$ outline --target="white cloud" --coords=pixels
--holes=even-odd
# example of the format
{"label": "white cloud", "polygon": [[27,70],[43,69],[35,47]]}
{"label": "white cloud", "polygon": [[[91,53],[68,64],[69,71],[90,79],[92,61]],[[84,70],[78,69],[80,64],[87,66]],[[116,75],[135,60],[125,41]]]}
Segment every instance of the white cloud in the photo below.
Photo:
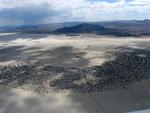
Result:
{"label": "white cloud", "polygon": [[[107,2],[110,0],[104,1],[105,0],[102,1],[90,2],[90,0],[0,0],[0,11],[4,10],[7,8],[11,8],[22,7],[32,5],[33,7],[37,5],[39,5],[48,4],[44,6],[48,7],[59,14],[60,15],[55,15],[48,17],[44,18],[46,24],[47,23],[53,22],[74,21],[92,21],[111,20],[122,20],[127,19],[125,20],[134,19],[146,19],[146,18],[150,19],[150,13],[149,15],[150,9],[150,0],[116,0],[116,2]],[[51,18],[51,21],[49,21],[49,18]],[[40,9],[41,11],[43,10],[41,9]],[[1,20],[0,23],[2,22]]]}

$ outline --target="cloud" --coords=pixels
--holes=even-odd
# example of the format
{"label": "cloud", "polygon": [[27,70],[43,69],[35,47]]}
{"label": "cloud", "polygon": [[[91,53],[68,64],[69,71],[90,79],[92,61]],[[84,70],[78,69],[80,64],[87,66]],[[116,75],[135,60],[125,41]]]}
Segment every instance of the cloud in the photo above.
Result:
{"label": "cloud", "polygon": [[47,18],[59,15],[59,12],[58,12],[51,8],[48,4],[33,5],[29,4],[31,5],[23,6],[22,7],[20,6],[9,8],[5,8],[0,11],[0,22],[8,22],[6,23],[10,24],[14,22],[17,23],[18,20],[18,23],[23,24],[35,24],[42,23],[45,18]]}
{"label": "cloud", "polygon": [[106,2],[113,3],[119,1],[117,0],[88,0],[86,1],[93,2]]}
{"label": "cloud", "polygon": [[51,23],[56,22],[77,21],[94,21],[113,20],[117,20],[146,19],[150,19],[150,13],[149,15],[150,9],[150,1],[148,0],[0,0],[0,25],[11,25],[30,24]]}

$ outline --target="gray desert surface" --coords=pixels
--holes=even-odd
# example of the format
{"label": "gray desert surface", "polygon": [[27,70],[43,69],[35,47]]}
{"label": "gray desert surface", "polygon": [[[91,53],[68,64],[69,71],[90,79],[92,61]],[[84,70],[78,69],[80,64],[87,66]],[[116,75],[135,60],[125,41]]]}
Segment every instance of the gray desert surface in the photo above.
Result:
{"label": "gray desert surface", "polygon": [[50,113],[48,112],[57,113],[67,113],[65,112],[74,113],[121,113],[145,110],[150,108],[150,93],[149,89],[150,83],[150,42],[150,37],[123,37],[103,36],[84,34],[77,36],[54,35],[44,34],[29,34],[7,33],[1,33],[0,36],[0,104],[0,112],[5,113]]}

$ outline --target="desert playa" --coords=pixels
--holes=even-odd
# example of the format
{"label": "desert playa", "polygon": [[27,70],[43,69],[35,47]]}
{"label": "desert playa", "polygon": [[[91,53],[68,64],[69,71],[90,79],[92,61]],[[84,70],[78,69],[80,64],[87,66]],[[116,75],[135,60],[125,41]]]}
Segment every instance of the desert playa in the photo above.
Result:
{"label": "desert playa", "polygon": [[88,34],[76,36],[55,35],[43,34],[29,34],[5,33],[1,33],[0,36],[0,52],[4,54],[0,54],[0,62],[2,65],[12,63],[18,63],[22,61],[22,62],[29,61],[31,62],[38,61],[46,63],[50,63],[52,65],[56,66],[83,67],[87,67],[91,66],[100,65],[105,62],[110,60],[114,60],[116,56],[111,53],[111,52],[119,50],[118,48],[142,49],[144,49],[148,50],[150,47],[149,45],[150,39],[149,37],[122,37],[104,36],[92,35]]}
{"label": "desert playa", "polygon": [[39,94],[32,92],[24,90],[11,88],[0,86],[0,112],[5,113],[38,113],[47,113],[51,112],[58,113],[64,113],[68,112],[73,113],[131,113],[129,112],[138,113],[147,113],[149,112],[150,104],[150,99],[149,101],[150,95],[149,86],[150,80],[145,80],[147,81],[142,81],[138,83],[136,83],[131,87],[125,90],[126,89],[121,89],[117,91],[108,91],[101,93],[85,93],[87,94],[79,93],[57,93]]}
{"label": "desert playa", "polygon": [[43,34],[26,34],[12,33],[6,34],[0,34],[0,107],[0,112],[5,113],[50,113],[48,112],[57,113],[67,113],[65,112],[74,113],[123,113],[150,109],[150,93],[149,89],[150,83],[150,72],[149,74],[150,66],[150,37],[123,37],[103,36],[84,34],[76,36],[55,35]]}

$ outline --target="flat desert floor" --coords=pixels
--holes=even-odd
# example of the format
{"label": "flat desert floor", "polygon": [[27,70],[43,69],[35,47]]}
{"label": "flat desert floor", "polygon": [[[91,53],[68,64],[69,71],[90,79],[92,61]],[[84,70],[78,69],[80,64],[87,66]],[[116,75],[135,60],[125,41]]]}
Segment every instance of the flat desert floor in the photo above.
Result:
{"label": "flat desert floor", "polygon": [[72,113],[121,113],[145,110],[150,109],[150,93],[149,89],[150,83],[149,75],[150,67],[150,37],[117,37],[107,36],[87,35],[87,34],[76,36],[55,35],[43,34],[28,34],[6,33],[1,33],[0,36],[0,110],[1,113],[65,113],[67,112]]}
{"label": "flat desert floor", "polygon": [[50,63],[51,65],[58,66],[80,67],[84,67],[91,66],[100,65],[107,61],[112,60],[114,60],[115,56],[114,56],[109,52],[116,51],[117,51],[117,48],[125,48],[140,49],[144,49],[149,50],[150,48],[150,38],[148,37],[141,37],[137,38],[133,37],[119,37],[103,36],[91,35],[69,36],[59,35],[37,34],[15,34],[2,33],[4,34],[0,34],[0,64],[5,65],[3,64],[8,64],[21,62],[25,62],[29,61],[30,62],[39,61],[43,63]]}

